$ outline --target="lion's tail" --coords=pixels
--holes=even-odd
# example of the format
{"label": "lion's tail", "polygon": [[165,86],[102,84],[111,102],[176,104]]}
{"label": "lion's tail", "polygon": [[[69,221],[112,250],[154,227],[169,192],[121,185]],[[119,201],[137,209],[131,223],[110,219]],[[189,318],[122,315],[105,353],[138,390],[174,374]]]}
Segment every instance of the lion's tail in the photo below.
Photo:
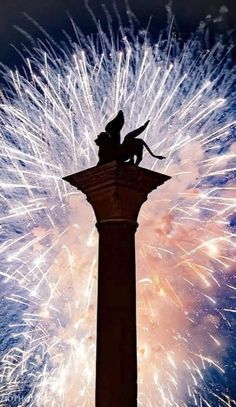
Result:
{"label": "lion's tail", "polygon": [[154,154],[144,140],[142,140],[143,142],[143,144],[147,150],[150,154],[151,155],[156,158],[159,158],[160,156]]}

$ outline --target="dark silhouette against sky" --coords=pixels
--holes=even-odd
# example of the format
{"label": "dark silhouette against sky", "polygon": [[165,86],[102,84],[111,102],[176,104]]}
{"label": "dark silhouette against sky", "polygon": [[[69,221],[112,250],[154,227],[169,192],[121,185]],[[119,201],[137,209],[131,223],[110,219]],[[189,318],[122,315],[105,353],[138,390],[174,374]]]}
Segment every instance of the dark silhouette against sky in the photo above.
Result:
{"label": "dark silhouette against sky", "polygon": [[150,121],[149,120],[141,126],[130,132],[124,137],[124,141],[120,144],[121,138],[120,133],[123,127],[125,122],[124,117],[124,113],[120,110],[115,117],[107,124],[105,128],[106,132],[100,133],[95,141],[95,142],[99,148],[98,156],[99,154],[99,160],[98,165],[105,164],[112,161],[117,160],[120,162],[127,162],[133,165],[139,165],[143,158],[143,151],[145,146],[150,155],[160,160],[164,159],[165,157],[156,155],[151,151],[149,147],[144,140],[136,138],[145,131]]}
{"label": "dark silhouette against sky", "polygon": [[169,180],[169,176],[132,165],[125,165],[117,161],[113,161],[103,166],[96,166],[65,177],[64,180],[85,194],[96,215],[96,225],[99,235],[97,301],[96,385],[95,407],[137,407],[137,345],[136,322],[136,272],[135,249],[135,233],[138,226],[137,219],[141,206],[148,198],[148,194]]}

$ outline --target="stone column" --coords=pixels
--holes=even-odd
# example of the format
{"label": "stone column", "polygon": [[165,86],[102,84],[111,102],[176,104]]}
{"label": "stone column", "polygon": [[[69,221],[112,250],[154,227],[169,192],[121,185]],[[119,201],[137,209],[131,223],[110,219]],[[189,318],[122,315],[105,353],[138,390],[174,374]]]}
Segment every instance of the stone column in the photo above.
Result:
{"label": "stone column", "polygon": [[96,216],[99,241],[98,283],[97,318],[97,345],[96,368],[96,407],[137,407],[137,357],[136,334],[136,286],[135,263],[135,232],[137,228],[137,217],[142,204],[146,201],[148,194],[171,177],[142,168],[114,161],[105,165],[98,166],[63,178],[87,196],[87,200],[92,206]]}

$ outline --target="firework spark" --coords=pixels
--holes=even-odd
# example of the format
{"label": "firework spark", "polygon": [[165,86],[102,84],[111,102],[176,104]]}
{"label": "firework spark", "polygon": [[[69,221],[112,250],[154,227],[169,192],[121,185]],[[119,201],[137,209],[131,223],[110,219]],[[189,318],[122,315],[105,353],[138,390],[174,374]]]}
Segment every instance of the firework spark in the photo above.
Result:
{"label": "firework spark", "polygon": [[147,33],[135,37],[131,30],[121,26],[122,39],[116,42],[99,28],[97,39],[87,38],[75,27],[77,43],[68,42],[68,46],[58,53],[52,43],[38,45],[25,61],[25,72],[4,73],[9,89],[1,93],[1,161],[2,176],[0,191],[2,200],[1,237],[2,316],[4,331],[1,335],[0,403],[4,406],[94,406],[97,232],[94,227],[94,216],[84,197],[62,181],[62,176],[96,165],[97,151],[93,140],[113,115],[122,107],[127,119],[125,133],[150,119],[151,123],[144,135],[155,153],[166,155],[165,164],[145,156],[143,166],[171,175],[173,179],[152,195],[140,214],[140,227],[137,233],[137,251],[139,395],[139,406],[234,406],[225,386],[214,386],[214,381],[227,383],[228,362],[224,362],[230,345],[233,313],[230,300],[234,293],[233,279],[235,243],[232,218],[235,208],[235,109],[233,103],[235,87],[235,70],[232,66],[228,50],[219,42],[212,51],[202,51],[200,33],[181,47],[177,38],[161,39],[154,45],[149,42]]}

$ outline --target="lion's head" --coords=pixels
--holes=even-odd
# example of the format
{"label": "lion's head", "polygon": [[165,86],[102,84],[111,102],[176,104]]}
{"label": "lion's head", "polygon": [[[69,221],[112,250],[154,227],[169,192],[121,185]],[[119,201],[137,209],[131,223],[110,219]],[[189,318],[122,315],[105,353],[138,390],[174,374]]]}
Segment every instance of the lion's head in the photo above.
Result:
{"label": "lion's head", "polygon": [[95,141],[96,145],[100,147],[105,147],[109,145],[111,141],[111,138],[109,134],[105,132],[101,132],[94,141]]}

